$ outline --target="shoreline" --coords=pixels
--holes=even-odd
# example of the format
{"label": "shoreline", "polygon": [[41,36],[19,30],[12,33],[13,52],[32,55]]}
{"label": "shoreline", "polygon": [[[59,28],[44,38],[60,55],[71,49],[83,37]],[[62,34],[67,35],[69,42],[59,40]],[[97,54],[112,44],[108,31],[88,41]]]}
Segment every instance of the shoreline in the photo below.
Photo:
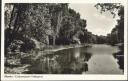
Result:
{"label": "shoreline", "polygon": [[81,45],[67,45],[61,46],[63,45],[59,46],[55,46],[54,48],[54,45],[52,49],[45,49],[44,52],[49,52],[47,51],[52,52],[54,52],[67,49],[75,48],[82,47],[87,47],[92,45],[90,44],[85,44]]}
{"label": "shoreline", "polygon": [[35,57],[34,60],[38,59],[38,57],[40,57],[42,55],[46,55],[53,54],[53,52],[56,52],[62,50],[74,48],[83,47],[87,47],[92,45],[90,44],[77,45],[73,44],[75,45],[71,45],[59,46],[53,46],[49,48],[51,49],[47,48],[44,50],[38,50],[37,49],[38,53]]}

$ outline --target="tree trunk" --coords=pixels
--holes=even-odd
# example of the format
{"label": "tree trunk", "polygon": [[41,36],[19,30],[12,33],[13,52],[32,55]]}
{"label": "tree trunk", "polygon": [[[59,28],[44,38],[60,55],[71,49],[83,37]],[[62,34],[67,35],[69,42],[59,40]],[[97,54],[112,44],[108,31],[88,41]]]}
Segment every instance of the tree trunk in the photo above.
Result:
{"label": "tree trunk", "polygon": [[63,19],[62,15],[62,11],[60,11],[58,15],[57,24],[56,33],[56,37],[58,34],[60,29],[61,23]]}
{"label": "tree trunk", "polygon": [[9,25],[9,31],[10,29],[9,33],[8,31],[9,35],[10,36],[6,37],[6,40],[8,40],[6,43],[6,47],[8,47],[13,40],[15,36],[13,35],[15,35],[15,31],[16,25],[15,24],[17,20],[18,13],[19,9],[18,11],[19,6],[18,8],[19,5],[17,4],[16,6],[14,3],[13,8],[13,10],[12,11],[10,20]]}
{"label": "tree trunk", "polygon": [[56,36],[53,36],[53,45],[55,45]]}
{"label": "tree trunk", "polygon": [[15,23],[17,18],[18,6],[19,5],[15,5],[14,3],[13,8],[11,15],[9,26],[10,29],[13,29]]}

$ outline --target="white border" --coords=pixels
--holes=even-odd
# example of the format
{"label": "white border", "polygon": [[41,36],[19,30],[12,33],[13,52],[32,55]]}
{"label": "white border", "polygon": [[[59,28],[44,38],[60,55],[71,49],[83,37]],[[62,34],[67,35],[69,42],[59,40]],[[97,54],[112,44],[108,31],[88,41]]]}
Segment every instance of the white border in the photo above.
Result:
{"label": "white border", "polygon": [[[1,18],[2,16],[1,26],[2,30],[0,31],[2,31],[1,40],[1,80],[127,80],[127,56],[128,58],[127,53],[127,43],[128,45],[127,36],[127,8],[128,10],[127,5],[127,0],[2,0],[2,11]],[[4,77],[5,73],[4,75],[4,3],[99,3],[97,2],[102,3],[123,3],[124,5],[125,15],[124,19],[125,17],[124,33],[125,31],[124,38],[125,38],[124,43],[124,48],[125,46],[124,51],[125,49],[124,54],[124,68],[125,66],[124,71],[124,75],[103,75],[99,74],[93,75],[95,74],[91,75],[93,74],[81,75],[75,74],[69,75],[65,74],[67,75],[58,74],[60,75],[56,74],[12,74],[11,75],[11,76],[14,76],[11,78],[6,78]],[[22,76],[29,76],[28,78],[24,78],[22,77],[18,78],[19,75]],[[33,77],[31,76],[37,76],[39,77],[37,78],[38,77]],[[9,75],[11,74],[8,74],[5,74],[8,75]],[[40,78],[39,76],[43,76],[41,77]]]}

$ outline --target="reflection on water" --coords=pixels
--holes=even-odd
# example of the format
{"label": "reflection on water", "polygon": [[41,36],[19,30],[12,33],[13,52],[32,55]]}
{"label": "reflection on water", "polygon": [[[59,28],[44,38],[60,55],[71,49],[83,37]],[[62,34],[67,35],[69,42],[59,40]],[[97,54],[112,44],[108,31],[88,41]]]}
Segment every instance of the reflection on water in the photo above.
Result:
{"label": "reflection on water", "polygon": [[113,47],[106,45],[93,45],[92,47],[86,48],[88,47],[83,47],[67,49],[58,51],[53,53],[54,54],[50,54],[43,56],[42,56],[38,59],[36,61],[32,66],[30,69],[31,72],[29,73],[49,74],[122,74],[123,72],[120,68],[119,70],[119,66],[117,62],[117,59],[113,57],[113,53],[119,52],[117,47]]}
{"label": "reflection on water", "polygon": [[118,52],[113,54],[114,58],[117,59],[117,63],[119,64],[119,68],[123,70],[124,72],[124,52],[122,50]]}

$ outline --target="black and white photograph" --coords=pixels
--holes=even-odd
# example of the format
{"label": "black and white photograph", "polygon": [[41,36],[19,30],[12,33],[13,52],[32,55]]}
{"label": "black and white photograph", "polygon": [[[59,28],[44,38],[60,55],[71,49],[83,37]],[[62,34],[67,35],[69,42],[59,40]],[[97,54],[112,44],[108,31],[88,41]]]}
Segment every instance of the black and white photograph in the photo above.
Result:
{"label": "black and white photograph", "polygon": [[125,11],[124,4],[120,3],[101,3],[96,3],[5,3],[3,12],[4,16],[4,30],[4,54],[4,74],[32,74],[36,75],[41,74],[41,75],[45,74],[58,75],[88,75],[124,75],[125,72],[127,68],[124,67],[125,63],[124,63],[126,55],[125,48]]}
{"label": "black and white photograph", "polygon": [[5,6],[5,13],[4,11],[5,17],[5,70],[4,68],[5,73],[18,74],[57,74],[123,74],[124,64],[124,6],[119,3],[113,3],[81,4],[58,3],[6,3]]}

